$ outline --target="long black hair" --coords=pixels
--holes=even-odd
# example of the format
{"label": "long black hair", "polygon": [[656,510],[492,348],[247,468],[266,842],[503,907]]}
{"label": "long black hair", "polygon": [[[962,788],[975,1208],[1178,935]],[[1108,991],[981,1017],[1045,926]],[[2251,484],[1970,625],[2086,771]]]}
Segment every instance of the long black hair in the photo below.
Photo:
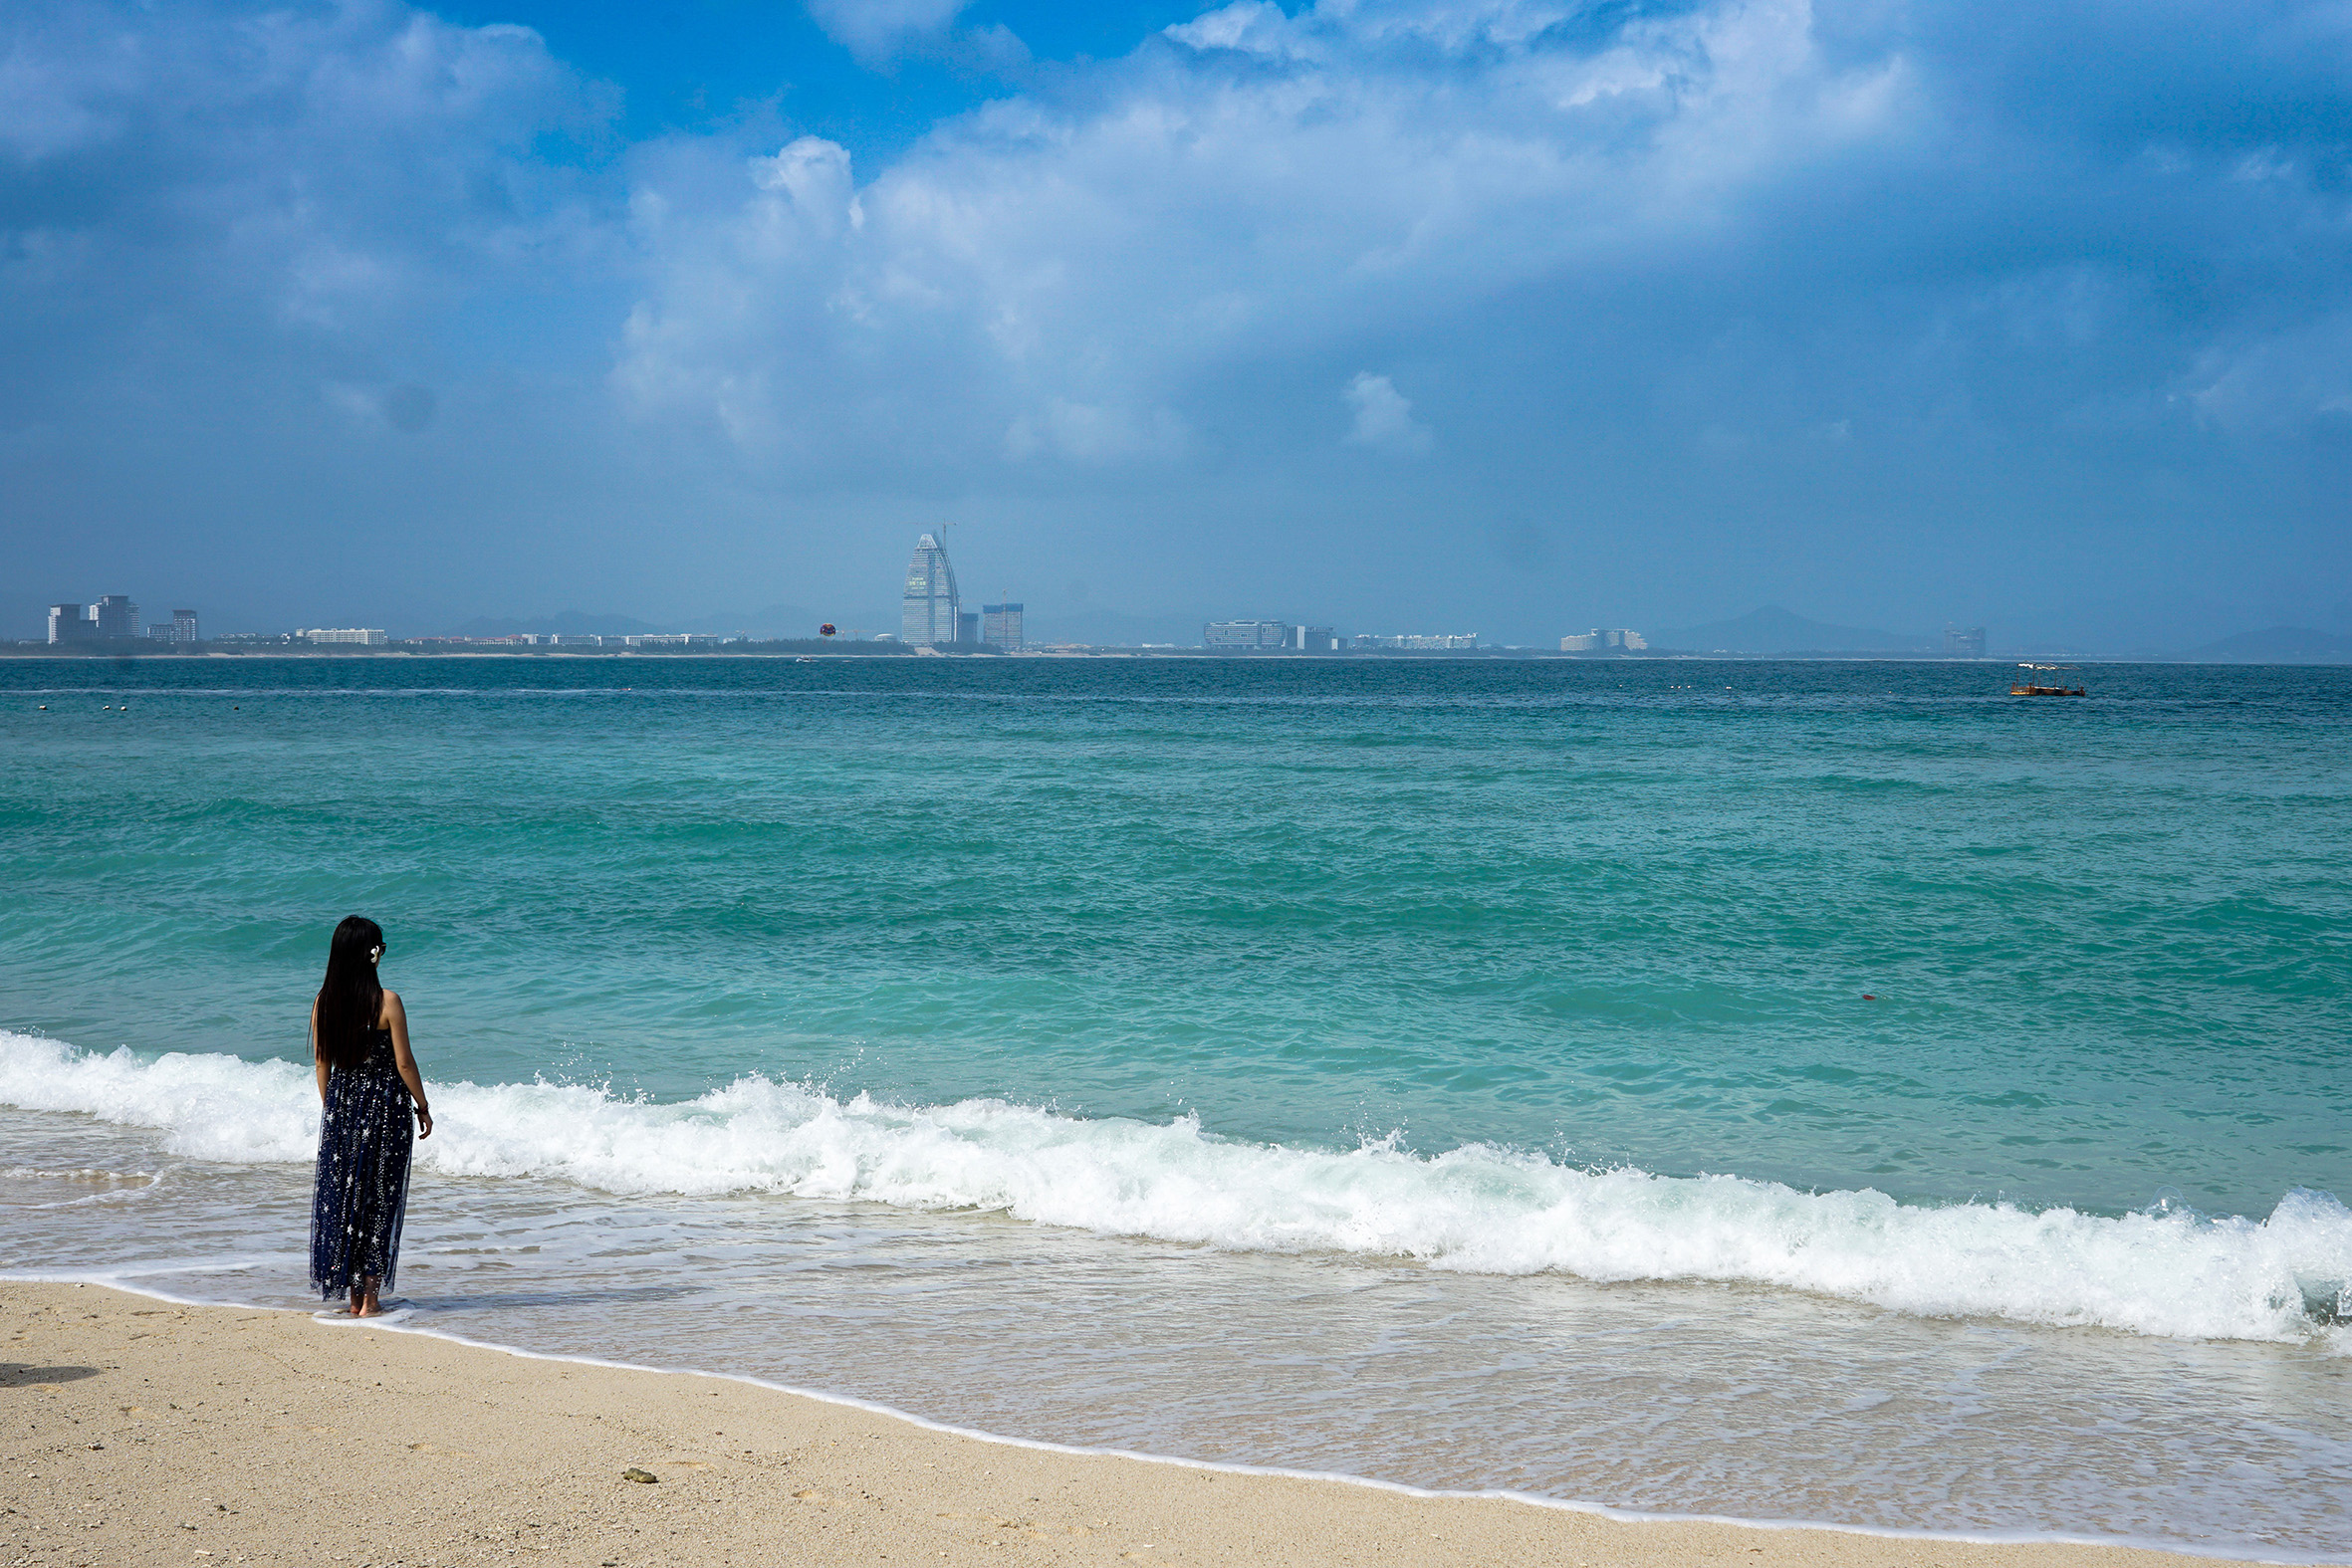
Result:
{"label": "long black hair", "polygon": [[368,1032],[374,1029],[382,1005],[383,990],[377,978],[375,964],[384,945],[381,929],[371,920],[355,915],[346,917],[334,932],[325,980],[316,1000],[316,1050],[332,1066],[353,1066],[365,1058]]}

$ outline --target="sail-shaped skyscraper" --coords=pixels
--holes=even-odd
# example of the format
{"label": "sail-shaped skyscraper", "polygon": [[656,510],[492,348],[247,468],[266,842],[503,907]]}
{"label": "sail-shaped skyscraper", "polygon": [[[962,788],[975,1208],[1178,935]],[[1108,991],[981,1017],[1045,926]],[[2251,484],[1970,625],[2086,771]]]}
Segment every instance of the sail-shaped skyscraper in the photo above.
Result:
{"label": "sail-shaped skyscraper", "polygon": [[953,569],[944,548],[935,535],[925,532],[919,539],[908,567],[904,590],[901,641],[914,646],[952,645],[958,640],[960,600]]}

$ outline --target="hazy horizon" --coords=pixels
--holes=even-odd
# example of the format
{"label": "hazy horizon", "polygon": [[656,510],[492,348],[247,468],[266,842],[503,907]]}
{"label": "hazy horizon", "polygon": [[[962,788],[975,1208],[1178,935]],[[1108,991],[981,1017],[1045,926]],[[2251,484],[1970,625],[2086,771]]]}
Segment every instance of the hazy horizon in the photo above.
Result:
{"label": "hazy horizon", "polygon": [[46,602],[126,591],[151,615],[193,604],[210,632],[360,623],[416,633],[575,611],[701,627],[781,606],[886,631],[914,536],[945,524],[968,599],[1021,598],[1036,625],[1173,627],[1250,616],[1539,645],[1588,626],[1691,627],[1777,605],[1820,622],[1912,634],[1985,624],[1997,645],[2175,651],[2281,624],[2352,635],[2352,364],[2343,220],[2352,174],[2352,23],[2320,4],[2062,4],[2021,16],[1980,5],[1678,0],[1613,8],[1504,0],[1092,7],[944,0],[705,1],[656,16],[621,6],[31,2],[0,21],[0,635],[37,636]]}

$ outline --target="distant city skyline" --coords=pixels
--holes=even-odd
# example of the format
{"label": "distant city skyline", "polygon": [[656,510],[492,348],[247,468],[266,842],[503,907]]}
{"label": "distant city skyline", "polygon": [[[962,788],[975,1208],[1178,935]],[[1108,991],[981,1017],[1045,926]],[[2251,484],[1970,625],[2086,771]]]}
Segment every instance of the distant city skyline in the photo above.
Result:
{"label": "distant city skyline", "polygon": [[[1296,622],[1216,621],[1214,617],[1108,615],[1090,605],[1085,583],[1070,584],[1080,603],[1038,618],[1024,602],[966,610],[944,541],[945,525],[919,533],[895,618],[876,612],[779,605],[742,613],[714,612],[657,620],[612,612],[473,618],[475,639],[498,637],[487,625],[504,624],[525,643],[686,642],[812,636],[819,620],[843,625],[843,641],[882,636],[917,645],[993,645],[1027,647],[1043,640],[1066,644],[1147,647],[1231,645],[1241,626],[1275,628],[1251,634],[1254,646],[1387,647],[1407,651],[1464,650],[1480,646],[1564,651],[1659,649],[1760,655],[1782,653],[1938,653],[1954,657],[2211,657],[2332,661],[2352,657],[2352,635],[2289,625],[2258,626],[2193,643],[2185,626],[2167,640],[2120,645],[2036,638],[2015,623],[1963,626],[1947,616],[1940,631],[1892,632],[1814,620],[1770,603],[1722,622],[1677,627],[1568,630],[1522,639],[1469,633],[1348,631]],[[142,622],[135,596],[110,593],[95,601],[48,601],[29,636],[54,642],[124,635],[123,624],[159,641],[194,642],[199,637],[197,612],[178,608],[170,622]],[[379,629],[377,639],[446,639],[462,634],[445,622]],[[357,633],[294,631],[297,641],[364,641]],[[226,626],[226,635],[278,635],[280,626]],[[894,618],[894,631],[856,624]],[[1235,629],[1218,638],[1208,630],[1213,624]]]}
{"label": "distant city skyline", "polygon": [[46,617],[46,641],[55,645],[145,637],[167,643],[190,644],[201,640],[199,613],[194,608],[174,608],[167,619],[143,621],[138,604],[127,594],[107,594],[90,603],[73,600],[50,602]]}
{"label": "distant city skyline", "polygon": [[[1731,621],[1646,633],[1630,627],[1588,629],[1521,642],[1466,633],[1337,632],[1331,627],[1278,621],[1202,620],[1198,642],[1144,634],[1049,635],[1063,645],[1231,648],[1299,651],[1471,651],[1481,647],[1567,652],[1716,652],[1746,656],[1791,653],[1881,653],[1975,658],[2015,656],[2271,658],[2325,662],[2352,660],[2352,635],[2284,625],[2254,628],[2197,646],[2154,644],[2121,649],[2031,640],[1947,621],[1941,633],[1895,633],[1817,622],[1769,603]],[[920,647],[1023,649],[1034,644],[1025,602],[1005,602],[965,611],[941,525],[919,534],[906,570],[896,633],[849,627],[845,642],[878,637]],[[810,626],[774,626],[777,618],[813,623],[821,612],[775,604],[725,631],[671,630],[626,615],[568,612],[538,619],[547,631],[502,633],[369,629],[298,629],[282,635],[313,644],[506,640],[526,645],[679,645],[807,636]],[[46,607],[47,641],[66,643],[147,635],[161,642],[200,641],[196,610],[176,608],[171,621],[142,624],[137,603],[129,594],[106,594],[96,602],[52,601]],[[628,623],[628,632],[562,632],[552,624]],[[714,625],[731,617],[704,613],[701,620]],[[1075,583],[1072,596],[1085,598],[1084,583]]]}
{"label": "distant city skyline", "polygon": [[[1744,657],[1807,654],[1952,657],[2207,658],[2231,662],[2352,662],[2352,635],[2292,627],[2259,628],[2198,645],[2117,650],[2005,643],[1984,627],[1947,624],[1940,634],[1904,634],[1812,621],[1773,604],[1731,621],[1648,633],[1625,627],[1564,632],[1554,642],[1514,643],[1467,633],[1338,632],[1329,626],[1267,620],[1197,621],[1198,635],[1168,638],[1122,631],[1102,636],[1047,635],[1053,645],[1304,651],[1473,651],[1481,649],[1579,653],[1716,653]],[[724,631],[670,629],[616,614],[590,615],[571,611],[538,619],[532,631],[510,620],[479,622],[462,631],[353,627],[228,631],[214,634],[241,645],[282,641],[313,645],[502,643],[531,647],[720,648],[734,641],[811,639],[818,612],[777,604]],[[935,531],[919,535],[907,574],[898,633],[848,626],[839,629],[841,646],[878,638],[902,643],[912,616],[956,631],[952,639],[925,645],[1024,651],[1038,645],[1023,601],[1002,601],[965,612],[942,540]],[[47,642],[90,645],[138,635],[162,643],[193,644],[203,639],[197,610],[175,607],[170,620],[143,621],[135,597],[111,593],[96,601],[54,600],[47,609]],[[754,630],[749,621],[792,622]]]}
{"label": "distant city skyline", "polygon": [[[1913,632],[1863,630],[1766,604],[1742,615],[1694,627],[1661,620],[1639,634],[1657,645],[1747,652],[1817,651],[1955,652],[1946,635],[1959,629],[1993,656],[2019,654],[2096,657],[2177,656],[2225,645],[2306,650],[2352,643],[2352,634],[2282,622],[2186,621],[2144,640],[2039,636],[2032,625],[1986,618],[1964,627],[1951,615]],[[628,628],[641,635],[667,632],[774,637],[812,636],[820,620],[838,622],[846,637],[906,636],[904,597],[897,612],[778,604],[745,611],[708,610],[673,616],[578,611],[401,620],[382,614],[347,617],[355,621],[382,620],[392,638],[450,636],[466,621],[555,629],[558,622]],[[1025,638],[1113,645],[1198,644],[1202,626],[1218,617],[1196,612],[1138,616],[1099,605],[1081,582],[1077,604],[1023,604]],[[79,611],[96,634],[96,600],[44,600],[19,614],[13,626],[0,619],[0,639],[47,640],[55,633],[59,606]],[[179,624],[142,617],[140,594],[101,595],[123,602],[140,620],[137,634],[167,641],[196,641],[196,611],[178,608]],[[274,633],[311,620],[298,609],[288,616],[207,616],[219,634]],[[1689,633],[1762,621],[1777,626],[1775,619],[1818,627],[1836,635],[1793,639],[1775,632],[1731,639]],[[1559,647],[1563,638],[1584,634],[1570,616],[1566,626],[1529,635],[1482,636],[1496,646]],[[962,610],[960,588],[955,596],[960,630],[982,639],[987,609]],[[1365,620],[1430,622],[1434,616],[1409,612]],[[1340,617],[1338,640],[1398,634],[1348,631]],[[2211,635],[2216,623],[2236,629]]]}

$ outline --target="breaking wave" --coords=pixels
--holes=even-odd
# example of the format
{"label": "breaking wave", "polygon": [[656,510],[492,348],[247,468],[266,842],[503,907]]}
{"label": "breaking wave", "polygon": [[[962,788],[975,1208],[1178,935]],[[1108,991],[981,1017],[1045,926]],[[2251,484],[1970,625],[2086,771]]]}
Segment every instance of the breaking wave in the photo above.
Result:
{"label": "breaking wave", "polygon": [[[1531,1153],[1474,1142],[1431,1157],[1377,1144],[1340,1152],[1218,1138],[1187,1117],[1168,1124],[1079,1118],[993,1099],[910,1107],[752,1075],[684,1103],[654,1103],[584,1085],[448,1083],[435,1087],[436,1136],[417,1147],[421,1168],[459,1178],[551,1177],[618,1195],[763,1193],[867,1201],[911,1209],[998,1211],[1031,1223],[1243,1250],[1325,1251],[1417,1259],[1437,1268],[1499,1274],[1565,1273],[1596,1281],[1699,1280],[1776,1285],[1928,1316],[1979,1316],[2178,1337],[2263,1340],[2340,1339],[2352,1314],[2352,1212],[2326,1193],[2290,1191],[2263,1220],[2176,1213],[2109,1216],[1979,1203],[1912,1207],[1871,1190],[1813,1193],[1731,1175],[1665,1177],[1634,1169],[1584,1170]],[[92,1053],[52,1039],[0,1031],[0,1104],[159,1129],[171,1154],[222,1163],[309,1162],[316,1147],[318,1105],[307,1068],[214,1054]]]}

